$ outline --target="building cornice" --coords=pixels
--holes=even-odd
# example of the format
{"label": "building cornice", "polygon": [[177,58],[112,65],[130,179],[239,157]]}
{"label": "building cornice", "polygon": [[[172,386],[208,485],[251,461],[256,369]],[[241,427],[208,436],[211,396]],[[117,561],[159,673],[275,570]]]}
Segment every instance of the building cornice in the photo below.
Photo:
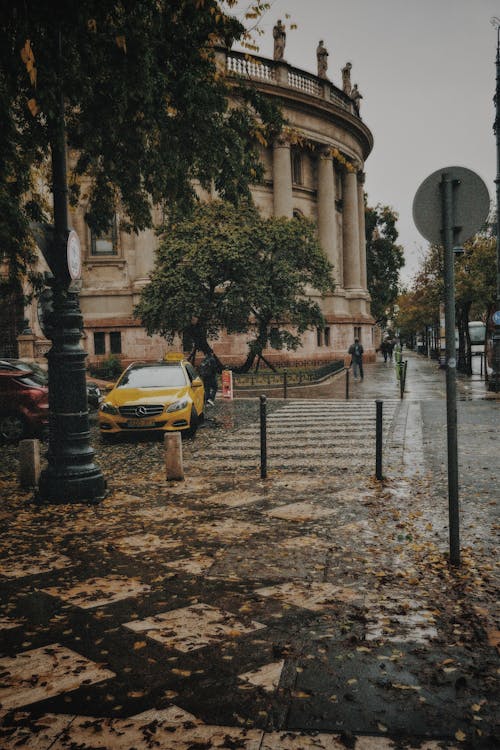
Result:
{"label": "building cornice", "polygon": [[373,147],[373,135],[359,115],[351,98],[344,92],[328,80],[323,79],[289,65],[283,61],[275,61],[256,56],[249,56],[243,53],[218,49],[219,63],[222,67],[222,56],[225,60],[225,71],[246,84],[251,85],[275,100],[281,100],[286,107],[308,114],[314,111],[351,134],[359,142],[364,160],[368,157]]}

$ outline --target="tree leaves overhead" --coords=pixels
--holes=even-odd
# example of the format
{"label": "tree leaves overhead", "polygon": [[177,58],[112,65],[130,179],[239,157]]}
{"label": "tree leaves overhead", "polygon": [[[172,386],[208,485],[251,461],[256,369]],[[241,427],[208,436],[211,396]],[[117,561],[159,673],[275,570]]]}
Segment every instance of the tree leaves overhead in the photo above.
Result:
{"label": "tree leaves overhead", "polygon": [[190,217],[170,225],[164,234],[150,282],[144,289],[135,312],[149,333],[160,333],[171,342],[176,334],[190,337],[196,349],[206,350],[209,338],[214,340],[223,329],[230,333],[250,332],[248,368],[265,347],[296,349],[300,344],[300,335],[310,326],[322,326],[324,322],[318,302],[308,296],[313,289],[318,296],[332,290],[331,267],[317,241],[314,224],[304,219],[261,218],[256,209],[248,203],[240,204],[237,210],[227,202],[218,201],[198,206]]}
{"label": "tree leaves overhead", "polygon": [[258,128],[269,138],[272,130],[281,128],[280,115],[254,91],[247,91],[217,69],[213,45],[215,41],[229,45],[245,32],[239,21],[223,12],[216,0],[89,0],[83,4],[74,0],[55,4],[46,0],[2,2],[0,28],[0,109],[2,124],[0,163],[1,244],[10,260],[25,263],[28,244],[27,221],[39,217],[45,207],[38,191],[41,166],[46,163],[57,122],[60,88],[64,94],[67,140],[73,156],[70,195],[76,204],[83,176],[90,179],[90,192],[83,197],[89,223],[97,232],[106,228],[119,200],[130,221],[130,229],[141,230],[151,225],[151,205],[186,208],[193,200],[193,180],[209,188],[213,182],[221,196],[235,202],[248,194],[248,182],[261,177],[261,168],[249,134]]}

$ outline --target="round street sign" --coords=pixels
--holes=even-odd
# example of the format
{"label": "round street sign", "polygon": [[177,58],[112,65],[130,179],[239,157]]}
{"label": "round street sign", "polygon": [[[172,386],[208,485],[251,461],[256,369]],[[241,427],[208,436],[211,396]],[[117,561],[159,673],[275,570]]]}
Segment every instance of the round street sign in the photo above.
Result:
{"label": "round street sign", "polygon": [[71,279],[74,280],[81,278],[81,251],[79,237],[75,230],[70,230],[67,241],[67,259],[68,269]]}
{"label": "round street sign", "polygon": [[498,310],[494,312],[492,318],[494,325],[496,325],[496,326],[500,325],[500,310]]}
{"label": "round street sign", "polygon": [[488,214],[490,202],[488,190],[483,180],[474,172],[466,168],[454,166],[437,170],[424,180],[418,189],[413,202],[413,219],[418,230],[424,238],[433,244],[443,245],[442,226],[442,201],[440,185],[444,174],[448,174],[453,184],[453,239],[454,245],[461,245],[481,228]]}

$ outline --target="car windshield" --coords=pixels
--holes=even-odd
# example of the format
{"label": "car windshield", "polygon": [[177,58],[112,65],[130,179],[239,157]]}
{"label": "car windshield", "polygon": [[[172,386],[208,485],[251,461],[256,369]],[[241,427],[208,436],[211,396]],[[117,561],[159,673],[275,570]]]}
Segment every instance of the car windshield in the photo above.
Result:
{"label": "car windshield", "polygon": [[173,366],[163,365],[156,366],[133,368],[126,372],[120,382],[118,383],[117,388],[164,388],[186,386],[186,378],[183,370],[180,365]]}

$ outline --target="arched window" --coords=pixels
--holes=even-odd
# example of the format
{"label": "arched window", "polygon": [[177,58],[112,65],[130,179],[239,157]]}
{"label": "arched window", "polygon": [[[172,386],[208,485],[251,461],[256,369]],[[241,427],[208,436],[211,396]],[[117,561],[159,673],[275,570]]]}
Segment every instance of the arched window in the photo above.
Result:
{"label": "arched window", "polygon": [[304,218],[304,215],[300,209],[293,209],[293,218],[300,218],[298,219]]}

